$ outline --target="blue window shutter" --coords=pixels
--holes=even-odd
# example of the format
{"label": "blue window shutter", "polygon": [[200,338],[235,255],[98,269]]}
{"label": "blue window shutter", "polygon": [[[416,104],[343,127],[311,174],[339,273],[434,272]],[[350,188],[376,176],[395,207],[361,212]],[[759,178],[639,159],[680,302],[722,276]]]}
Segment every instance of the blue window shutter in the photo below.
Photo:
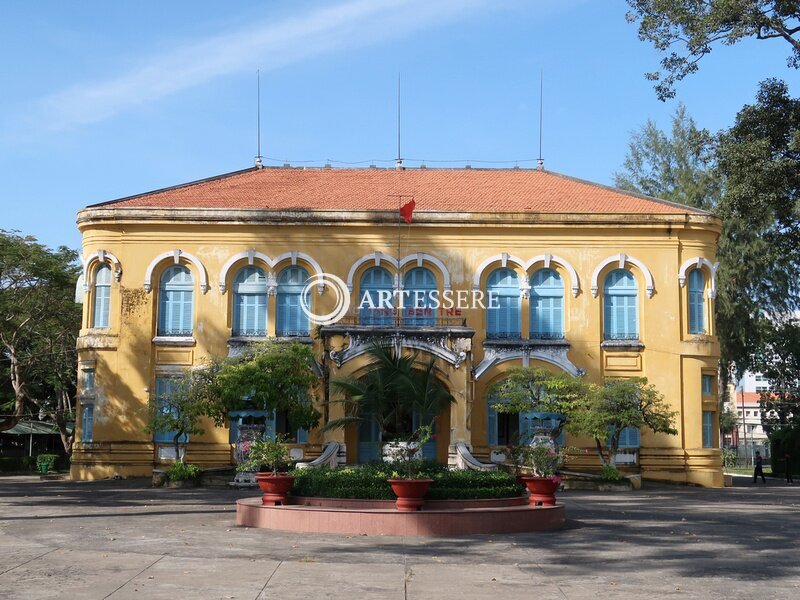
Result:
{"label": "blue window shutter", "polygon": [[108,265],[102,265],[95,271],[94,297],[93,320],[92,326],[96,328],[109,328],[110,302],[111,270]]}
{"label": "blue window shutter", "polygon": [[713,412],[707,411],[702,412],[702,440],[703,448],[713,448]]}
{"label": "blue window shutter", "polygon": [[[487,338],[512,337],[519,337],[521,329],[520,314],[520,292],[517,274],[510,268],[499,268],[490,273],[487,282]],[[491,292],[492,296],[491,305],[488,299]],[[493,304],[497,308],[492,308]]]}
{"label": "blue window shutter", "polygon": [[535,423],[535,416],[533,412],[521,412],[519,415],[519,443],[529,443],[533,437],[533,430]]}
{"label": "blue window shutter", "polygon": [[609,339],[638,339],[638,293],[636,281],[632,273],[623,269],[617,269],[607,274],[604,285],[604,338]]}
{"label": "blue window shutter", "polygon": [[82,417],[82,421],[81,440],[84,442],[91,442],[93,439],[93,420],[94,404],[87,404],[83,406]]}
{"label": "blue window shutter", "polygon": [[562,338],[564,331],[564,316],[563,312],[564,298],[564,291],[563,282],[558,272],[552,269],[540,269],[533,274],[530,280],[531,289],[530,306],[530,325],[532,338]]}
{"label": "blue window shutter", "polygon": [[375,308],[371,309],[368,304],[361,308],[359,317],[361,325],[390,326],[394,324],[394,317],[389,310],[384,309],[380,303],[380,291],[393,293],[394,283],[391,274],[385,269],[381,267],[373,267],[364,272],[361,278],[358,302],[360,302],[366,292]]}
{"label": "blue window shutter", "polygon": [[705,302],[704,298],[705,280],[703,272],[699,269],[693,269],[689,275],[689,288],[688,292],[689,310],[689,331],[693,334],[705,333]]}
{"label": "blue window shutter", "polygon": [[373,460],[377,460],[380,456],[381,436],[376,420],[368,415],[361,415],[365,419],[359,423],[358,434],[358,462],[365,463]]}
{"label": "blue window shutter", "polygon": [[497,411],[490,404],[494,402],[494,398],[487,399],[487,429],[486,433],[487,439],[487,445],[492,446],[498,444],[498,424]]}
{"label": "blue window shutter", "polygon": [[308,430],[302,428],[298,428],[296,432],[296,440],[298,444],[304,444],[308,443]]}
{"label": "blue window shutter", "polygon": [[[404,279],[403,312],[403,322],[408,325],[415,326],[435,325],[435,313],[429,308],[431,304],[430,293],[437,289],[435,277],[428,268],[418,267],[407,272]],[[429,309],[421,315],[416,314],[415,308]],[[417,303],[415,292],[423,292],[422,296]]]}
{"label": "blue window shutter", "polygon": [[182,266],[174,266],[167,269],[161,277],[158,322],[158,335],[171,335],[175,336],[192,335],[193,325],[193,280],[191,274],[187,268]]}
{"label": "blue window shutter", "polygon": [[[307,336],[310,332],[310,321],[301,308],[301,295],[309,276],[307,271],[303,267],[294,266],[283,269],[278,278],[277,301],[277,336]],[[305,301],[309,303],[310,298]]]}

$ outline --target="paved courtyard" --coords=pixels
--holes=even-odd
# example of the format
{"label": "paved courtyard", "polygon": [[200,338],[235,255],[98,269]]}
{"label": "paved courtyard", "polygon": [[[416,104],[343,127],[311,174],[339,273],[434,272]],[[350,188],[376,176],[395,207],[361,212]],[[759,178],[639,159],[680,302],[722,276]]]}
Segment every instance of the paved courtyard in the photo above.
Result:
{"label": "paved courtyard", "polygon": [[343,536],[284,533],[234,527],[234,499],[254,493],[206,489],[152,489],[144,481],[40,482],[36,477],[0,477],[0,598],[115,598],[320,599],[343,599],[604,598],[800,598],[800,490],[772,480],[766,487],[741,486],[718,491],[649,484],[641,491],[625,494],[570,492],[559,495],[567,507],[568,524],[563,531],[541,534],[482,536],[448,539]]}

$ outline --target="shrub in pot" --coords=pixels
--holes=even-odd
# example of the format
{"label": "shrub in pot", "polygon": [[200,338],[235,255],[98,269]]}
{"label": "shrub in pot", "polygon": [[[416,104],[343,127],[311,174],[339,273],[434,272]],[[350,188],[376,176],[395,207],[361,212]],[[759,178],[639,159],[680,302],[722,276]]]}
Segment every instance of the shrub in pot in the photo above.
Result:
{"label": "shrub in pot", "polygon": [[256,471],[255,478],[263,493],[262,500],[263,504],[272,506],[286,503],[286,499],[294,484],[294,477],[279,469],[286,469],[290,463],[289,451],[285,443],[288,436],[278,435],[273,439],[258,440],[251,443],[249,450],[248,460],[240,465],[236,470],[243,471]]}
{"label": "shrub in pot", "polygon": [[398,470],[393,472],[393,478],[386,479],[397,497],[396,504],[397,510],[407,512],[419,510],[424,503],[424,498],[434,480],[429,478],[419,478],[418,473],[418,468],[421,463],[419,449],[423,447],[426,442],[433,438],[433,424],[419,427],[406,439],[390,447],[389,456],[393,464],[397,466]]}
{"label": "shrub in pot", "polygon": [[530,505],[535,506],[555,506],[555,494],[561,482],[561,478],[557,476],[557,470],[564,462],[567,449],[557,449],[553,446],[548,444],[537,444],[526,447],[522,455],[523,465],[532,472],[532,475],[524,475],[520,478],[530,492]]}

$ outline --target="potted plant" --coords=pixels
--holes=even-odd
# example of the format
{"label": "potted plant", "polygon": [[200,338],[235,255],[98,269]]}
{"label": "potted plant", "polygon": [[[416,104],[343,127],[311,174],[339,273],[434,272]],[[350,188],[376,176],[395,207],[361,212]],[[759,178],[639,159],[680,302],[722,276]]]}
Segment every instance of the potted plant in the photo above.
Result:
{"label": "potted plant", "polygon": [[421,461],[419,449],[428,441],[433,438],[433,424],[418,427],[405,441],[393,445],[390,450],[390,459],[400,470],[393,472],[393,478],[386,479],[397,497],[396,505],[397,511],[412,512],[420,509],[424,503],[424,498],[434,479],[418,477],[418,467]]}
{"label": "potted plant", "polygon": [[523,464],[534,474],[530,475],[524,475],[520,478],[530,492],[530,505],[555,506],[555,493],[562,480],[556,474],[558,469],[564,461],[565,451],[555,448],[548,444],[537,444],[526,447],[523,456]]}
{"label": "potted plant", "polygon": [[255,478],[263,493],[262,503],[266,505],[285,505],[287,497],[293,486],[295,478],[284,471],[278,470],[288,466],[290,460],[289,451],[285,444],[287,437],[283,435],[278,435],[273,439],[258,440],[250,443],[248,460],[238,466],[237,470],[244,472],[249,471],[256,471]]}

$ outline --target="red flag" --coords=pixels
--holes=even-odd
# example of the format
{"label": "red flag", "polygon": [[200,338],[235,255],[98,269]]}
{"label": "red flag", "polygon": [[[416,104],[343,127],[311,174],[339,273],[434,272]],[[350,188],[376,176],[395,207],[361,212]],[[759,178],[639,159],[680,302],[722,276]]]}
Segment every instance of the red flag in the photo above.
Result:
{"label": "red flag", "polygon": [[405,223],[409,224],[412,222],[412,218],[413,212],[415,208],[415,200],[412,198],[409,202],[401,206],[400,211],[400,216],[404,219]]}

